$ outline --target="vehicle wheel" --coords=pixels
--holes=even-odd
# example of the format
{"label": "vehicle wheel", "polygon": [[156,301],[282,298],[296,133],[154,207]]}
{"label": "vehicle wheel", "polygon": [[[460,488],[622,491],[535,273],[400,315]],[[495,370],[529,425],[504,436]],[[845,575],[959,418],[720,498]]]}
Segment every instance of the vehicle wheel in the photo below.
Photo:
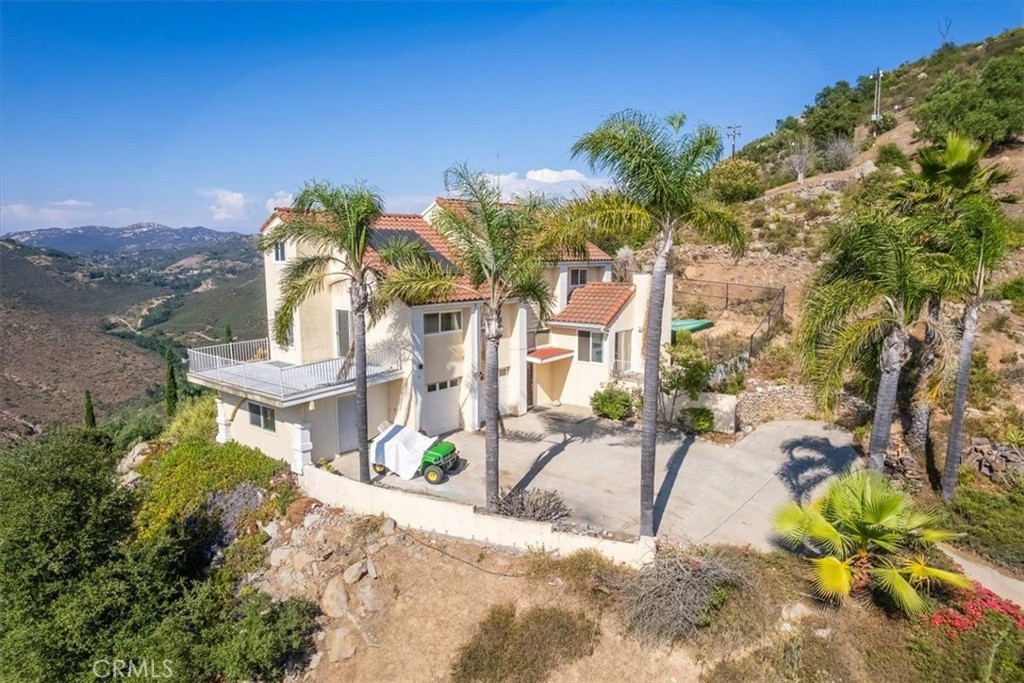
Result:
{"label": "vehicle wheel", "polygon": [[383,474],[387,472],[387,468],[383,464],[377,463],[373,463],[372,466],[373,471],[378,474]]}
{"label": "vehicle wheel", "polygon": [[427,482],[433,485],[441,483],[444,478],[444,471],[439,467],[435,465],[429,465],[424,471],[423,475]]}

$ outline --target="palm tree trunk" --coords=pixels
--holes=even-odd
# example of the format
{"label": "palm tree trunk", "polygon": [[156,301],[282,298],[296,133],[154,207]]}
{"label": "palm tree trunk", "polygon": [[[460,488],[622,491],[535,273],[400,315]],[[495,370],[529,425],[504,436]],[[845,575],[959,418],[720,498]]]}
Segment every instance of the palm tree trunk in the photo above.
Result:
{"label": "palm tree trunk", "polygon": [[963,318],[963,327],[956,384],[954,394],[950,427],[949,428],[947,450],[942,482],[942,498],[948,502],[952,500],[958,480],[958,472],[962,456],[964,423],[972,357],[975,343],[979,316],[980,301],[976,297],[966,305]]}
{"label": "palm tree trunk", "polygon": [[359,462],[359,480],[367,484],[370,480],[367,403],[368,399],[365,314],[367,299],[364,283],[353,281],[350,285],[350,300],[354,318],[354,360],[356,379],[356,394],[355,399],[356,425]]}
{"label": "palm tree trunk", "polygon": [[499,432],[500,428],[499,401],[499,346],[502,332],[500,309],[488,308],[485,313],[485,334],[486,338],[485,355],[485,492],[487,509],[493,512],[496,508],[496,503],[499,490]]}
{"label": "palm tree trunk", "polygon": [[654,536],[654,482],[658,409],[660,389],[659,364],[661,349],[661,337],[664,303],[666,295],[667,263],[673,240],[672,224],[663,224],[658,237],[659,243],[652,271],[650,297],[647,308],[645,327],[643,398],[641,417],[642,430],[640,466],[640,536]]}
{"label": "palm tree trunk", "polygon": [[876,398],[876,405],[869,442],[869,470],[883,472],[886,453],[888,448],[901,370],[906,360],[907,334],[900,328],[895,328],[887,336],[883,342],[880,361],[881,377]]}
{"label": "palm tree trunk", "polygon": [[[911,423],[907,438],[908,445],[913,449],[922,452],[926,450],[930,439],[930,420],[932,405],[928,390],[929,377],[935,365],[935,331],[929,326],[925,334],[920,364],[918,380],[915,388],[911,414]],[[938,297],[932,297],[928,304],[928,315],[930,324],[936,324],[939,318],[940,304]]]}

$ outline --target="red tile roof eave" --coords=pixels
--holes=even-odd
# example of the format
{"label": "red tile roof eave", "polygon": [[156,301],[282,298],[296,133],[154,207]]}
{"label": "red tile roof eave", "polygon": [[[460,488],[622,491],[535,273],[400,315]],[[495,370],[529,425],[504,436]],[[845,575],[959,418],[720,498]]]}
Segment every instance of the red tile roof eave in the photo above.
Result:
{"label": "red tile roof eave", "polygon": [[551,324],[600,326],[605,329],[613,322],[633,296],[635,288],[631,283],[600,282],[591,283],[574,291],[573,295],[564,309],[549,320]]}
{"label": "red tile roof eave", "polygon": [[532,358],[542,363],[545,361],[555,360],[564,357],[569,358],[574,354],[573,350],[556,347],[539,347],[528,353],[527,358]]}

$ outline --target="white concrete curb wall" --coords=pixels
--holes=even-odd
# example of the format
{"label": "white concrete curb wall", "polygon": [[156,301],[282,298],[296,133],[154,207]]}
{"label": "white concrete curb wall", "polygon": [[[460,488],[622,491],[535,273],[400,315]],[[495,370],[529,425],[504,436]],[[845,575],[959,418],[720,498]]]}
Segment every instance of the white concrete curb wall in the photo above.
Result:
{"label": "white concrete curb wall", "polygon": [[616,562],[639,566],[654,559],[653,539],[641,538],[638,544],[555,531],[550,524],[476,513],[472,505],[441,500],[411,493],[364,484],[311,466],[305,466],[299,480],[300,486],[307,495],[333,507],[338,507],[357,514],[374,515],[383,514],[395,520],[398,525],[412,529],[433,532],[474,541],[524,550],[545,550],[564,555],[583,549],[594,549]]}

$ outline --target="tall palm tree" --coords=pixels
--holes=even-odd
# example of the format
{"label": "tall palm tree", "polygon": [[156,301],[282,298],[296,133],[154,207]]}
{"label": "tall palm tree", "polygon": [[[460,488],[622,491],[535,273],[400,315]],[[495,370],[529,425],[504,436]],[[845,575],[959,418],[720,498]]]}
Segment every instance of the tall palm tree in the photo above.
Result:
{"label": "tall palm tree", "polygon": [[325,182],[309,181],[300,191],[287,218],[260,236],[259,247],[264,253],[280,242],[304,245],[304,253],[297,254],[284,269],[280,285],[280,297],[273,319],[274,338],[278,344],[287,345],[291,339],[295,314],[301,304],[326,286],[347,282],[353,319],[353,346],[350,350],[355,370],[356,406],[356,426],[359,460],[359,477],[362,482],[370,482],[367,405],[366,318],[371,297],[371,287],[380,266],[367,256],[373,226],[383,212],[383,202],[379,195],[364,185],[335,185]]}
{"label": "tall palm tree", "polygon": [[485,493],[488,509],[494,509],[499,490],[499,345],[503,334],[502,311],[507,304],[516,302],[535,306],[543,320],[549,315],[553,295],[542,274],[545,258],[555,247],[545,226],[550,225],[544,218],[547,203],[540,197],[522,198],[513,203],[502,203],[500,188],[482,173],[472,171],[465,165],[455,165],[445,172],[445,191],[467,201],[460,207],[442,206],[434,216],[433,225],[452,247],[455,263],[450,267],[431,262],[407,260],[387,276],[380,289],[381,301],[397,300],[412,305],[447,299],[459,290],[481,296],[485,345]]}
{"label": "tall palm tree", "polygon": [[[937,251],[948,251],[943,235],[956,219],[956,206],[967,197],[976,196],[990,197],[996,188],[1012,179],[1013,174],[996,163],[985,167],[980,164],[988,150],[988,145],[978,144],[956,133],[950,133],[944,144],[921,149],[917,157],[919,170],[909,175],[897,194],[896,200],[900,210],[914,218],[919,227],[919,239],[930,248]],[[930,389],[930,375],[935,363],[933,339],[926,335],[921,357],[919,378],[911,413],[911,425],[907,438],[909,445],[923,450],[927,446],[930,430],[930,418],[936,392]],[[941,303],[937,296],[929,301],[929,316],[938,321]],[[1012,201],[1012,197],[1002,196],[999,201]]]}
{"label": "tall palm tree", "polygon": [[950,255],[933,253],[917,243],[912,222],[885,211],[871,209],[851,214],[831,229],[821,249],[824,261],[810,281],[803,302],[803,316],[796,336],[804,365],[812,379],[819,402],[831,413],[844,382],[845,371],[869,354],[877,352],[880,374],[869,446],[869,468],[876,471],[882,471],[889,440],[900,375],[909,357],[909,341],[912,331],[919,326],[931,331],[942,341],[949,338],[925,313],[924,308],[930,297],[949,291],[958,285],[957,276],[962,273]]}
{"label": "tall palm tree", "polygon": [[945,501],[952,500],[956,487],[963,446],[963,432],[971,364],[976,338],[980,308],[990,274],[1007,253],[1015,228],[992,197],[976,195],[958,201],[955,219],[948,226],[949,251],[969,277],[968,285],[963,288],[965,305],[961,323],[961,336],[957,374],[942,482],[942,495]]}
{"label": "tall palm tree", "polygon": [[631,109],[609,116],[594,130],[581,136],[572,148],[573,157],[583,157],[592,169],[609,172],[615,185],[610,189],[589,191],[565,208],[565,215],[574,223],[598,232],[653,235],[654,257],[650,298],[647,307],[645,331],[640,488],[640,535],[654,536],[654,477],[658,406],[660,391],[658,375],[668,259],[678,232],[689,229],[707,239],[731,245],[736,253],[742,253],[746,244],[746,232],[738,218],[724,206],[710,199],[707,190],[710,170],[722,154],[721,137],[715,128],[702,125],[687,133],[682,132],[687,117],[679,112],[663,119]]}

